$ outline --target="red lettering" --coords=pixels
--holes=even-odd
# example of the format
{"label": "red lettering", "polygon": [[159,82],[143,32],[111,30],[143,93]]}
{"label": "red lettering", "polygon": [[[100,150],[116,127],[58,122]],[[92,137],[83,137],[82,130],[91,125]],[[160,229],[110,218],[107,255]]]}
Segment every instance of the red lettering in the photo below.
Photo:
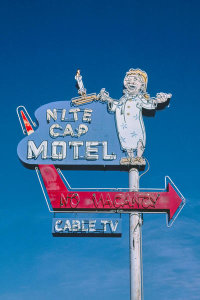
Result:
{"label": "red lettering", "polygon": [[104,206],[109,205],[111,207],[113,207],[113,204],[111,199],[110,194],[107,194],[106,199],[104,203]]}
{"label": "red lettering", "polygon": [[66,196],[62,194],[60,196],[60,207],[65,206],[67,206],[68,201],[68,197],[64,197]]}
{"label": "red lettering", "polygon": [[123,196],[124,198],[123,194],[117,194],[114,198],[113,204],[115,208],[118,208],[123,205]]}
{"label": "red lettering", "polygon": [[61,193],[60,200],[60,207],[67,206],[71,206],[71,208],[76,208],[80,202],[80,198],[78,194],[76,193],[72,194],[67,194],[67,196],[66,196],[62,194]]}
{"label": "red lettering", "polygon": [[102,192],[99,198],[99,200],[97,200],[95,192],[94,194],[93,192],[92,199],[96,207],[98,207],[101,201],[103,208],[104,206],[104,200]]}
{"label": "red lettering", "polygon": [[75,193],[73,195],[72,193],[71,200],[71,208],[73,205],[73,208],[76,208],[80,202],[80,199],[79,194]]}
{"label": "red lettering", "polygon": [[123,205],[123,207],[127,205],[130,207],[130,196],[128,193],[125,197]]}
{"label": "red lettering", "polygon": [[142,208],[146,209],[150,208],[154,208],[157,201],[160,195],[159,192],[156,197],[156,199],[154,199],[152,195],[146,194],[142,194],[144,195],[140,194],[138,197],[139,202],[138,204],[142,206]]}

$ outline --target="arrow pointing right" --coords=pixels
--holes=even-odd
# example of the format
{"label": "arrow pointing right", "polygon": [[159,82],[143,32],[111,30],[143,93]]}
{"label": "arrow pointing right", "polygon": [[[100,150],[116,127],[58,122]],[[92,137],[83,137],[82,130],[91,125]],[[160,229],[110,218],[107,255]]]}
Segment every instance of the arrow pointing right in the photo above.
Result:
{"label": "arrow pointing right", "polygon": [[170,222],[172,218],[173,218],[175,214],[182,202],[182,199],[169,182],[168,187],[168,191],[170,199],[170,211],[168,215],[169,221]]}
{"label": "arrow pointing right", "polygon": [[90,191],[68,190],[58,173],[56,169],[53,165],[39,165],[40,172],[52,206],[53,210],[68,212],[72,211],[81,212],[85,211],[90,212],[127,212],[138,211],[143,213],[148,212],[166,212],[168,215],[168,222],[174,222],[175,218],[175,214],[180,212],[185,203],[185,200],[171,180],[165,191],[153,192],[140,191],[134,192],[125,191],[127,192],[119,191],[96,191],[98,190]]}

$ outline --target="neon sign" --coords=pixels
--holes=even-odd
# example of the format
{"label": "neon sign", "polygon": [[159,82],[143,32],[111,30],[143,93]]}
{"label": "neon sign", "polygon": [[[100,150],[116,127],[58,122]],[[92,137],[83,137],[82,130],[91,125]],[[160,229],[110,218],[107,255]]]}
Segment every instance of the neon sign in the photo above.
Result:
{"label": "neon sign", "polygon": [[53,218],[52,223],[52,232],[53,236],[76,236],[87,237],[91,236],[106,237],[121,237],[121,219],[117,218],[102,218],[104,219],[96,218],[97,219],[91,218],[88,219],[84,218]]}
{"label": "neon sign", "polygon": [[89,169],[93,167],[96,169],[126,169],[131,166],[135,166],[144,167],[146,163],[143,153],[146,145],[146,136],[142,114],[144,109],[151,111],[155,111],[159,106],[165,106],[169,101],[171,94],[162,93],[158,93],[155,98],[148,95],[146,91],[147,87],[147,74],[139,69],[130,69],[126,74],[124,81],[124,87],[123,96],[118,100],[112,99],[103,88],[98,95],[94,94],[87,95],[82,80],[79,69],[76,76],[79,89],[79,97],[73,98],[69,101],[65,101],[53,102],[40,107],[36,110],[35,115],[39,125],[36,131],[26,137],[19,143],[17,152],[20,159],[27,167],[34,167],[40,164],[55,164],[67,169],[80,168]]}

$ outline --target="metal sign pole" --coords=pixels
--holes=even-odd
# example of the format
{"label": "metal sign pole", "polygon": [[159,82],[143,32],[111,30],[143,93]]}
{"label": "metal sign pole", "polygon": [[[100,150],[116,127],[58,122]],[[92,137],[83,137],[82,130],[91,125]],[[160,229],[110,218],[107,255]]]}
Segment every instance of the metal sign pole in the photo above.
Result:
{"label": "metal sign pole", "polygon": [[[129,236],[130,259],[130,299],[133,300],[140,300],[143,298],[142,295],[142,251],[141,243],[142,225],[142,221],[141,214],[139,213],[130,213]],[[137,191],[139,188],[139,173],[137,169],[133,168],[129,170],[129,187],[130,191]]]}

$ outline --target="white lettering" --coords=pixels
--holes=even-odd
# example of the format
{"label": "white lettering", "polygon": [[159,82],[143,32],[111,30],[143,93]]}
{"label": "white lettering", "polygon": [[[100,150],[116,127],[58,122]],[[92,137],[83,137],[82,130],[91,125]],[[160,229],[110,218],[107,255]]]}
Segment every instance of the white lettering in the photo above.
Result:
{"label": "white lettering", "polygon": [[49,123],[51,118],[54,119],[55,122],[57,119],[57,110],[55,109],[53,109],[53,113],[50,109],[47,109],[47,122]]}
{"label": "white lettering", "polygon": [[[116,232],[119,222],[119,220],[101,219],[97,220],[93,219],[64,219],[60,218],[62,219],[57,219],[54,225],[54,231],[62,234],[63,233],[67,232],[92,233],[98,232],[100,233],[111,234]],[[96,227],[98,223],[98,229],[97,231]],[[109,223],[109,228],[108,226]]]}
{"label": "white lettering", "polygon": [[71,224],[70,225],[70,220],[66,220],[64,228],[64,231],[68,231],[66,230],[71,231],[72,231]]}
{"label": "white lettering", "polygon": [[103,231],[106,232],[107,230],[107,226],[106,225],[110,222],[106,220],[101,220],[101,224],[103,224]]}
{"label": "white lettering", "polygon": [[74,160],[80,159],[79,158],[79,146],[83,146],[83,142],[81,141],[74,142],[76,141],[72,142],[69,142],[70,149],[72,147],[74,148],[73,155]]}
{"label": "white lettering", "polygon": [[80,221],[78,220],[73,220],[72,223],[72,231],[79,231],[81,227],[80,225]]}
{"label": "white lettering", "polygon": [[90,109],[86,109],[84,110],[83,119],[82,117],[83,122],[86,122],[91,123],[91,116],[92,110]]}
{"label": "white lettering", "polygon": [[89,220],[89,232],[95,232],[96,231],[95,226],[96,220]]}
{"label": "white lettering", "polygon": [[47,157],[47,141],[43,141],[38,148],[36,146],[34,142],[35,141],[28,141],[28,153],[27,158],[29,159],[33,159],[31,158],[37,159],[40,154],[42,159],[46,159]]}
{"label": "white lettering", "polygon": [[[88,232],[88,228],[83,227],[85,226],[85,222],[86,221],[82,220],[81,229],[81,231],[86,232]],[[87,224],[87,221],[86,222]]]}
{"label": "white lettering", "polygon": [[[37,158],[45,159],[64,160],[67,156],[67,147],[69,147],[73,153],[73,159],[76,160],[98,160],[100,155],[99,156],[99,151],[101,148],[97,147],[102,145],[108,142],[88,141],[70,141],[66,142],[61,140],[62,141],[56,141],[52,142],[44,141],[37,147],[34,141],[30,140],[27,143],[27,159],[39,159]],[[59,124],[53,124],[51,127],[51,136],[57,137],[58,133],[54,131],[55,129],[60,130]],[[113,154],[108,156],[107,151],[102,153],[102,157],[107,160],[116,159],[116,155]],[[84,149],[80,147],[85,146]],[[72,126],[69,123],[68,126]],[[104,148],[102,147],[102,152]],[[49,153],[49,156],[46,154]],[[107,148],[107,144],[105,147]],[[85,149],[85,154],[84,152]]]}
{"label": "white lettering", "polygon": [[78,121],[78,114],[79,112],[83,113],[82,121],[84,122],[91,123],[92,109],[85,109],[83,110],[78,108],[74,108],[69,110],[68,113],[73,115],[72,118],[66,118],[67,109],[59,109],[53,108],[55,109],[47,109],[46,112],[46,116],[47,122],[48,124],[51,120],[51,117],[55,122],[58,118],[58,113],[60,117],[60,121],[65,122],[74,122]]}
{"label": "white lettering", "polygon": [[65,128],[63,136],[71,135],[73,138],[74,134],[71,124],[67,124]]}
{"label": "white lettering", "polygon": [[66,109],[62,109],[61,112],[61,119],[60,120],[64,122],[67,122],[65,121],[70,122],[74,122],[74,120],[75,122],[74,117],[69,119],[70,118],[65,118],[66,116]]}
{"label": "white lettering", "polygon": [[80,109],[78,108],[74,109],[70,109],[69,112],[69,113],[73,113],[74,121],[77,121],[78,119],[78,114],[76,113],[80,112]]}
{"label": "white lettering", "polygon": [[118,223],[117,219],[115,222],[115,226],[111,220],[110,223],[110,227],[112,232],[115,232],[117,228],[118,224]]}
{"label": "white lettering", "polygon": [[62,121],[64,121],[65,120],[66,110],[67,109],[62,109],[61,120]]}
{"label": "white lettering", "polygon": [[102,142],[103,148],[103,159],[106,160],[115,160],[116,159],[116,155],[115,154],[109,155],[107,153],[108,149],[107,151],[107,145],[108,147],[107,142],[108,141],[104,141]]}
{"label": "white lettering", "polygon": [[60,133],[56,133],[54,132],[54,128],[59,129],[63,130],[62,129],[62,127],[58,124],[54,124],[50,127],[50,131],[49,132],[51,137],[55,138],[60,136]]}
{"label": "white lettering", "polygon": [[98,146],[99,144],[99,142],[86,142],[86,159],[89,160],[98,160],[99,156],[95,154],[92,155],[91,153],[98,153],[98,149],[96,148],[91,148],[91,146]]}
{"label": "white lettering", "polygon": [[57,220],[55,224],[55,231],[58,232],[64,231],[63,230],[63,228],[60,228],[57,226],[62,224],[62,220]]}
{"label": "white lettering", "polygon": [[[52,159],[58,160],[62,160],[66,158],[66,143],[63,141],[56,141],[52,143]],[[61,147],[60,151],[58,154],[57,151],[57,147]]]}
{"label": "white lettering", "polygon": [[78,128],[78,132],[77,136],[80,137],[82,135],[87,133],[88,131],[88,127],[85,125],[84,124],[80,124]]}

